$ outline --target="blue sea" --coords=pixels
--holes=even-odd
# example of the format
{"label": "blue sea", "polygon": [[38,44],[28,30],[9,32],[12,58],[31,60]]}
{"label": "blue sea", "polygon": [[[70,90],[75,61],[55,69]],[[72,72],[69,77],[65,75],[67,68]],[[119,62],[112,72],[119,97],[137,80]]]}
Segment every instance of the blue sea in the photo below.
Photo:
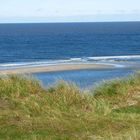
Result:
{"label": "blue sea", "polygon": [[116,67],[105,69],[93,69],[77,70],[63,71],[53,72],[33,73],[33,75],[41,81],[43,85],[47,86],[53,83],[57,80],[62,79],[69,81],[75,82],[79,86],[83,88],[89,87],[104,80],[106,80],[118,77],[122,77],[132,73],[140,68],[140,22],[103,22],[101,23],[47,23],[25,24],[0,24],[0,70],[7,69],[13,69],[18,67],[31,66],[43,66],[67,63],[89,63],[112,64]]}

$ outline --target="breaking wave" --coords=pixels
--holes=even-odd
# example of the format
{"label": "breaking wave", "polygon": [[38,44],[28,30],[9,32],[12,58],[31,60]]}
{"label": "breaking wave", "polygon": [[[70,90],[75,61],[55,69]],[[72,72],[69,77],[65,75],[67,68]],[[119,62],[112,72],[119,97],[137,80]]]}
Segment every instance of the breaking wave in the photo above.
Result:
{"label": "breaking wave", "polygon": [[24,67],[28,67],[45,66],[51,65],[64,64],[76,64],[81,63],[79,64],[84,63],[95,63],[104,64],[102,63],[106,64],[115,65],[117,67],[123,67],[122,63],[125,62],[131,62],[140,61],[140,55],[130,55],[126,56],[106,56],[88,57],[76,58],[72,58],[61,60],[51,60],[41,61],[29,62],[25,62],[9,63],[1,63],[0,65],[0,69],[10,69]]}

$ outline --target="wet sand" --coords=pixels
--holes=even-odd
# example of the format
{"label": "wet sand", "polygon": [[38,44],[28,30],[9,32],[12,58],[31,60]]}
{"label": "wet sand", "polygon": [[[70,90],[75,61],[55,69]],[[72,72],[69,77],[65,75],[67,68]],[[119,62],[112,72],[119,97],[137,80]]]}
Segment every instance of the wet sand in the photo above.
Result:
{"label": "wet sand", "polygon": [[56,65],[42,66],[27,67],[23,67],[11,69],[5,70],[0,70],[0,74],[21,74],[32,73],[47,72],[59,71],[72,70],[87,69],[92,69],[105,68],[109,68],[113,67],[113,66],[105,64],[60,64]]}

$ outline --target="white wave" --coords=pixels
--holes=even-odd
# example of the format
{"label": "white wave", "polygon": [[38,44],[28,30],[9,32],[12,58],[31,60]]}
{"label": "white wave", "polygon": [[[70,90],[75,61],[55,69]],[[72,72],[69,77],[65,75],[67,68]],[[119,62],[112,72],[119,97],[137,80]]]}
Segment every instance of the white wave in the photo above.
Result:
{"label": "white wave", "polygon": [[98,63],[114,65],[117,67],[123,67],[123,65],[117,63],[117,64],[114,62],[123,61],[134,59],[139,59],[140,61],[140,55],[129,55],[127,56],[107,56],[91,57],[87,57],[77,58],[73,58],[61,60],[54,60],[40,61],[30,62],[26,62],[10,63],[6,63],[0,64],[0,69],[6,68],[5,69],[11,68],[26,67],[43,66],[53,65],[60,64],[64,64],[81,63],[95,63],[99,62]]}
{"label": "white wave", "polygon": [[81,58],[71,58],[68,60],[73,61],[81,61],[83,59]]}
{"label": "white wave", "polygon": [[88,57],[89,59],[98,60],[102,60],[115,59],[140,59],[140,55],[130,55],[126,56],[106,56],[92,57]]}

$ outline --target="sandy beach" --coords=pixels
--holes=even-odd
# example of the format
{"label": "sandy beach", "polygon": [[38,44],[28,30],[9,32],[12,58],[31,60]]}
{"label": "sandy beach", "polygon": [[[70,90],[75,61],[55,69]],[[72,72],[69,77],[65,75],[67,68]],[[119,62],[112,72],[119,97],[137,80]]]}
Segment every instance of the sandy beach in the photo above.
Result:
{"label": "sandy beach", "polygon": [[106,68],[113,67],[113,66],[105,64],[60,64],[58,65],[41,66],[27,67],[21,67],[12,69],[4,70],[0,70],[0,74],[22,74],[31,73],[46,72],[60,71],[67,70],[71,70],[86,69],[93,69],[102,68]]}

